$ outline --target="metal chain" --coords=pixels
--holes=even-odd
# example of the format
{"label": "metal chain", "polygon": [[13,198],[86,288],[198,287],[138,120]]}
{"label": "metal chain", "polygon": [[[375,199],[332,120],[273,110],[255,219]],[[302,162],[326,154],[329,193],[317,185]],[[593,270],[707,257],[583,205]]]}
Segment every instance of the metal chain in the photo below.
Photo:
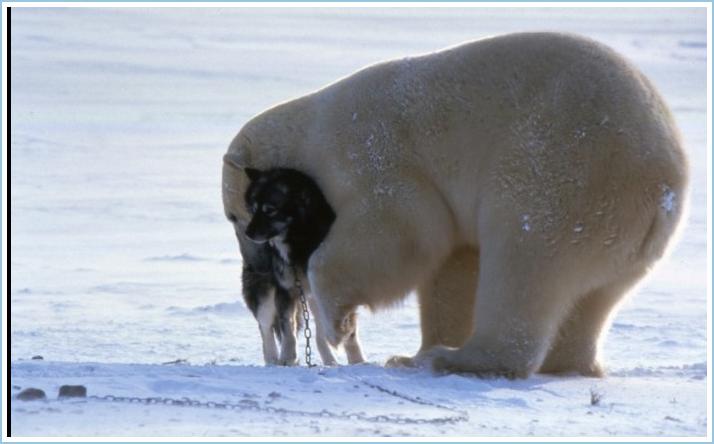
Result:
{"label": "metal chain", "polygon": [[229,411],[248,411],[270,413],[313,418],[324,418],[340,420],[356,420],[373,423],[381,423],[423,425],[432,424],[430,425],[453,424],[468,421],[468,415],[463,412],[459,415],[424,419],[417,419],[405,417],[384,415],[369,416],[362,412],[349,413],[345,412],[337,413],[324,409],[318,412],[314,412],[266,406],[260,406],[256,401],[246,400],[236,403],[207,401],[199,401],[185,397],[180,399],[164,397],[145,397],[147,398],[106,395],[104,396],[90,396],[85,399],[107,402],[113,402],[148,405],[161,405],[181,407],[189,407],[219,409]]}
{"label": "metal chain", "polygon": [[310,314],[304,290],[302,284],[295,267],[293,265],[292,270],[294,278],[294,286],[298,289],[300,302],[302,307],[302,312],[304,323],[304,336],[306,341],[305,348],[305,359],[307,367],[313,367],[317,364],[312,364],[312,350],[310,340],[312,337],[312,331],[310,327]]}
{"label": "metal chain", "polygon": [[[438,424],[464,422],[469,420],[468,413],[454,408],[424,400],[418,397],[414,398],[395,391],[380,386],[376,384],[365,381],[360,378],[354,378],[361,384],[389,395],[415,404],[427,406],[456,413],[455,416],[427,420],[399,419],[396,422],[402,424]],[[303,318],[305,323],[304,330],[304,334],[306,341],[305,351],[306,359],[306,363],[308,367],[314,367],[311,358],[312,352],[310,341],[312,334],[309,324],[310,315],[303,286],[295,267],[293,265],[294,284],[298,291],[303,313]],[[344,417],[328,412],[328,417],[340,417],[344,419],[357,419],[372,422],[382,422],[382,420],[372,421],[370,418],[360,414],[349,414]],[[374,418],[386,418],[385,422],[395,422],[383,415]],[[326,416],[322,414],[318,416]]]}
{"label": "metal chain", "polygon": [[[418,397],[414,398],[363,380],[359,378],[354,379],[361,384],[389,395],[415,404],[427,406],[455,413],[454,415],[424,419],[417,419],[392,415],[382,415],[370,416],[362,412],[344,412],[337,413],[324,409],[318,412],[296,410],[267,406],[260,406],[256,401],[244,400],[237,403],[206,401],[201,401],[184,397],[179,399],[166,397],[134,397],[109,395],[101,396],[89,396],[85,399],[98,401],[148,405],[158,405],[218,409],[229,411],[249,411],[315,418],[325,418],[339,420],[355,420],[372,423],[386,423],[404,425],[433,425],[454,424],[469,421],[468,413],[454,408],[423,400]],[[303,287],[296,271],[293,266],[293,271],[295,278],[295,286],[299,292],[299,296],[303,311],[303,318],[305,322],[304,333],[306,341],[306,364],[310,367],[314,367],[311,357],[312,353],[310,342],[312,334],[309,324],[309,311]]]}
{"label": "metal chain", "polygon": [[409,402],[415,404],[432,407],[439,409],[457,413],[465,417],[466,421],[468,418],[468,414],[453,407],[435,403],[418,397],[412,397],[391,389],[386,388],[374,383],[366,381],[358,377],[353,377],[356,381],[368,387],[387,394],[393,397],[408,401]]}

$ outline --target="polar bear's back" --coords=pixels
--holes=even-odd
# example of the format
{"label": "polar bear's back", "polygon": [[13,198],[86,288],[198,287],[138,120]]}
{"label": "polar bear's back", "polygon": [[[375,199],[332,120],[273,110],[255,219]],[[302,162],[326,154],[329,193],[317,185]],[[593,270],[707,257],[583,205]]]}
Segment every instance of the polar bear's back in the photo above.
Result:
{"label": "polar bear's back", "polygon": [[[671,115],[656,90],[638,70],[608,47],[582,37],[551,33],[514,34],[481,40],[421,56],[375,64],[309,95],[271,109],[247,124],[242,132],[250,142],[250,161],[258,167],[287,166],[304,170],[317,180],[331,204],[338,210],[356,199],[375,205],[418,200],[413,191],[423,185],[435,188],[457,220],[461,233],[479,225],[479,213],[496,214],[495,206],[504,206],[510,214],[499,214],[500,219],[511,218],[516,229],[546,230],[543,239],[565,229],[578,233],[581,215],[597,204],[612,218],[627,216],[614,214],[615,209],[633,208],[649,216],[670,189],[681,199],[686,182],[686,163]],[[230,150],[239,150],[244,142],[239,135]]]}
{"label": "polar bear's back", "polygon": [[[480,40],[422,56],[405,58],[371,66],[314,94],[313,99],[318,110],[327,109],[319,129],[334,128],[340,133],[336,137],[346,146],[361,145],[368,148],[379,144],[401,156],[413,150],[427,156],[432,152],[459,151],[461,163],[468,168],[470,154],[482,165],[482,156],[515,144],[533,142],[544,134],[525,133],[524,130],[560,131],[559,138],[565,136],[564,131],[572,130],[580,139],[590,126],[604,132],[626,134],[659,132],[658,136],[676,139],[676,132],[666,107],[648,80],[634,67],[611,49],[594,41],[573,35],[550,33],[522,33]],[[460,143],[443,143],[461,132],[479,136]]]}
{"label": "polar bear's back", "polygon": [[[427,55],[388,62],[369,67],[314,94],[311,99],[320,117],[311,135],[325,151],[315,173],[330,176],[326,186],[356,195],[376,199],[412,199],[405,179],[431,180],[455,215],[462,233],[480,224],[479,213],[498,214],[499,224],[511,222],[517,230],[539,232],[548,243],[565,230],[578,236],[584,224],[605,226],[597,235],[590,230],[587,234],[605,243],[614,236],[629,236],[622,231],[646,229],[635,223],[624,229],[625,220],[641,216],[645,225],[670,191],[683,200],[686,183],[686,163],[673,118],[654,87],[634,66],[606,46],[579,36],[544,33],[511,35],[481,40]],[[675,225],[681,210],[681,202],[671,219]],[[604,213],[610,222],[597,219]]]}

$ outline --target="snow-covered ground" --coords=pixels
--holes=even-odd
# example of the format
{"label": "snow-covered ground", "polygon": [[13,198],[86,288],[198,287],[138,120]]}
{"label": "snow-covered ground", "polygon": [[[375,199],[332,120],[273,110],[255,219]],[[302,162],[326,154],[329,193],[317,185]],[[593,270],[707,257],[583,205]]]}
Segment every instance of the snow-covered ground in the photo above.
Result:
{"label": "snow-covered ground", "polygon": [[[28,387],[44,389],[50,401],[10,401],[11,436],[464,436],[703,436],[707,435],[706,82],[706,13],[704,9],[101,9],[12,9],[11,26],[11,128],[10,379],[13,395]],[[221,157],[234,134],[248,118],[275,103],[307,93],[375,61],[426,52],[484,36],[522,30],[556,30],[577,32],[604,41],[634,61],[658,86],[676,115],[691,162],[691,209],[683,235],[670,256],[622,307],[605,344],[607,379],[536,376],[520,381],[432,375],[424,371],[381,368],[389,355],[414,353],[420,344],[417,310],[413,297],[392,311],[361,316],[363,346],[371,365],[330,368],[263,368],[258,326],[240,298],[240,259],[232,230],[223,215],[220,194]],[[190,398],[204,403],[195,407],[100,400],[56,401],[57,389],[62,384],[85,384],[90,396]],[[208,402],[229,403],[231,408],[217,408]]]}

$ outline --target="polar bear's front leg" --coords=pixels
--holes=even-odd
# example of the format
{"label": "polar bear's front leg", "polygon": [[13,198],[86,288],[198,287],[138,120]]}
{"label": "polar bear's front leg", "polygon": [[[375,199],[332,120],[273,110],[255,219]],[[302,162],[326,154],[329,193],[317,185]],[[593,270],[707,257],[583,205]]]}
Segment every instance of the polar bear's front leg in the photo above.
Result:
{"label": "polar bear's front leg", "polygon": [[[311,279],[311,286],[313,290],[314,303],[311,306],[319,332],[318,348],[327,350],[331,347],[339,347],[347,337],[349,333],[346,323],[347,316],[357,307],[355,306],[342,304],[341,301],[345,294],[337,291],[332,287],[327,285],[317,286]],[[320,282],[320,278],[316,278],[314,282]],[[324,341],[321,348],[319,341]],[[331,295],[337,295],[337,298],[332,298]],[[334,365],[335,361],[329,365]]]}
{"label": "polar bear's front leg", "polygon": [[[316,334],[315,339],[319,351],[324,365],[329,366],[338,365],[334,353],[325,333],[325,323],[329,322],[325,313],[321,312],[321,308],[312,297],[310,300],[310,309],[315,317]],[[357,334],[356,313],[354,312],[345,316],[343,323],[349,323],[351,326],[345,326],[345,330],[351,332],[345,334],[344,345],[345,350],[349,364],[355,364],[365,362]]]}
{"label": "polar bear's front leg", "polygon": [[471,247],[463,247],[454,251],[444,262],[433,276],[418,288],[419,303],[422,338],[420,350],[424,351],[436,345],[443,345],[451,347],[457,347],[463,345],[473,333],[473,310],[475,302],[478,277],[478,251]]}
{"label": "polar bear's front leg", "polygon": [[315,341],[324,366],[332,366],[337,365],[337,361],[327,340],[324,332],[323,317],[318,312],[319,308],[312,295],[308,300],[310,310],[315,318]]}
{"label": "polar bear's front leg", "polygon": [[[422,340],[419,353],[425,352],[433,347],[441,345],[451,347],[457,347],[463,345],[469,338],[473,330],[473,310],[475,302],[478,277],[478,250],[472,247],[461,247],[452,252],[431,277],[418,287],[417,292],[419,300],[420,319]],[[411,367],[415,365],[414,358],[405,356],[393,356],[384,364],[388,367]]]}
{"label": "polar bear's front leg", "polygon": [[365,360],[358,337],[357,317],[357,313],[353,312],[349,317],[351,318],[352,330],[347,336],[345,340],[344,346],[348,361],[349,364],[356,364],[363,363]]}
{"label": "polar bear's front leg", "polygon": [[[400,208],[398,202],[380,208],[358,211],[342,208],[338,212],[338,216],[326,239],[310,258],[308,276],[319,316],[327,339],[334,347],[343,344],[354,331],[353,313],[360,306],[368,306],[371,310],[389,306],[402,299],[414,288],[424,276],[430,276],[451,248],[446,234],[440,237],[439,224],[427,224],[409,209]],[[360,359],[355,351],[354,359]]]}

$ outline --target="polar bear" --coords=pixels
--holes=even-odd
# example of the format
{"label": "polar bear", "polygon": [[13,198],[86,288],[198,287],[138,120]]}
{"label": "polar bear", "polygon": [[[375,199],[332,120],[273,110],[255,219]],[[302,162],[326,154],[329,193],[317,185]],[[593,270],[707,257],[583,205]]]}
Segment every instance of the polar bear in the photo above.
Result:
{"label": "polar bear", "polygon": [[[673,118],[654,86],[634,66],[606,46],[583,37],[557,33],[519,33],[479,40],[430,54],[374,64],[309,95],[272,107],[248,122],[234,138],[224,158],[224,177],[235,176],[241,168],[289,167],[303,171],[315,179],[338,216],[329,233],[309,261],[308,278],[328,340],[338,346],[350,331],[345,321],[358,305],[377,309],[394,304],[416,289],[420,305],[422,344],[414,358],[394,358],[391,363],[423,366],[436,370],[524,378],[534,372],[577,372],[598,377],[603,372],[597,353],[609,319],[626,292],[644,276],[665,251],[681,219],[686,199],[687,163]],[[239,211],[239,193],[223,191],[227,211]]]}

